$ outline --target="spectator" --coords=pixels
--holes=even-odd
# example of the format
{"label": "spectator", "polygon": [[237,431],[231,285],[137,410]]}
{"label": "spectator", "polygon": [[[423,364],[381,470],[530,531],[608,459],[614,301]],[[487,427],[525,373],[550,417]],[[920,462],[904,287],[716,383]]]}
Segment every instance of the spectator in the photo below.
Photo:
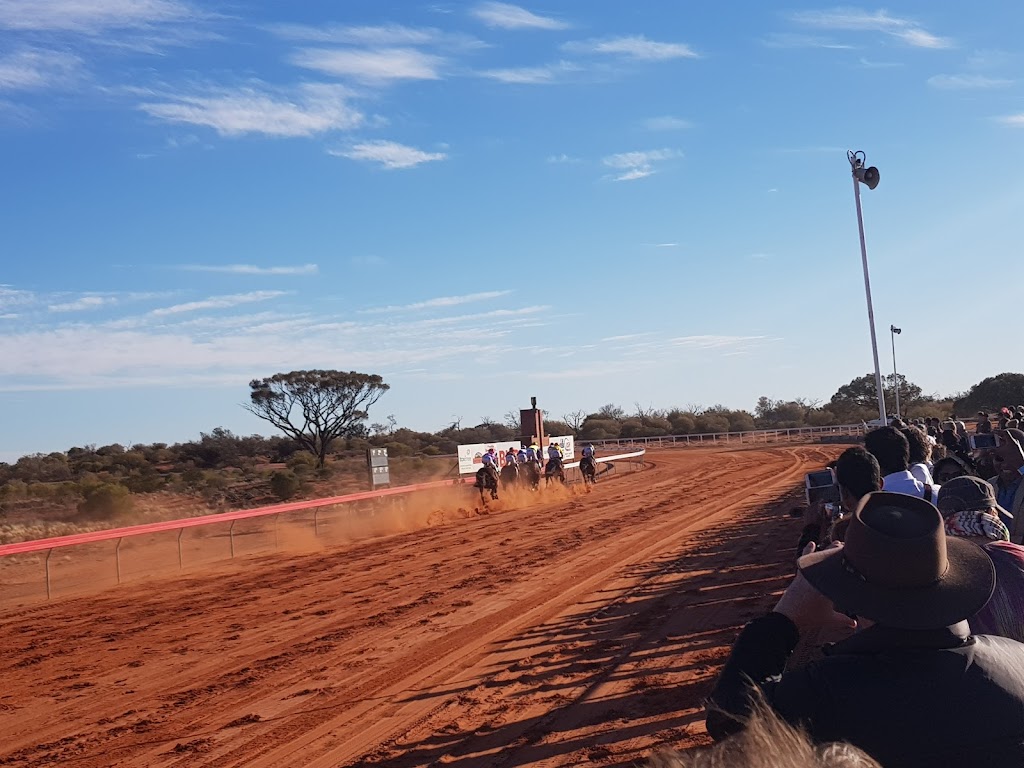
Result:
{"label": "spectator", "polygon": [[880,467],[875,457],[863,448],[858,446],[847,449],[835,462],[834,468],[840,493],[840,512],[829,520],[824,513],[823,504],[811,504],[804,514],[804,527],[797,549],[797,556],[802,555],[808,543],[814,542],[818,549],[835,541],[842,541],[845,530],[845,523],[863,497],[872,492],[880,490],[882,486]]}
{"label": "spectator", "polygon": [[1010,526],[1010,540],[1018,545],[1024,543],[1024,448],[1024,431],[1017,429],[1008,429],[996,435],[1000,445],[990,453],[998,473],[988,481],[995,487],[998,505],[1012,515]]}
{"label": "spectator", "polygon": [[[707,730],[717,741],[741,729],[751,707],[751,685],[761,689],[770,705],[788,722],[805,724],[813,741],[849,741],[888,768],[953,768],[1024,765],[1024,644],[1005,638],[971,634],[966,621],[987,603],[995,587],[995,570],[987,554],[973,542],[945,535],[942,517],[928,501],[903,494],[877,492],[863,500],[852,518],[845,545],[802,557],[798,574],[770,614],[754,620],[743,629],[708,701]],[[826,658],[786,672],[786,660],[802,634],[823,627],[840,625],[861,630],[828,649]]]}
{"label": "spectator", "polygon": [[796,729],[784,721],[762,701],[758,701],[748,722],[742,731],[710,749],[682,753],[671,751],[653,755],[647,764],[647,768],[881,768],[878,763],[863,752],[850,744],[838,742],[815,746],[805,731]]}
{"label": "spectator", "polygon": [[998,506],[992,485],[981,478],[963,476],[943,485],[939,493],[938,508],[943,517],[946,535],[966,538],[982,546],[992,560],[996,570],[996,589],[987,605],[969,620],[972,633],[996,635],[1024,642],[1024,547],[1011,543],[1005,521],[1009,519],[1008,513]]}
{"label": "spectator", "polygon": [[909,444],[903,433],[892,427],[883,427],[870,431],[865,437],[865,447],[877,460],[883,476],[883,490],[896,493],[910,494],[933,502],[937,495],[937,489],[934,485],[923,483],[912,475],[909,470]]}
{"label": "spectator", "polygon": [[988,434],[992,432],[993,428],[991,421],[987,419],[983,419],[978,421],[976,428],[976,434]]}
{"label": "spectator", "polygon": [[932,474],[934,482],[940,486],[956,477],[967,476],[971,474],[969,468],[957,457],[951,455],[937,461],[932,468]]}
{"label": "spectator", "polygon": [[901,430],[908,442],[909,450],[909,456],[908,460],[910,473],[923,484],[928,485],[934,484],[930,468],[930,462],[932,446],[928,442],[927,436],[919,429],[914,426]]}

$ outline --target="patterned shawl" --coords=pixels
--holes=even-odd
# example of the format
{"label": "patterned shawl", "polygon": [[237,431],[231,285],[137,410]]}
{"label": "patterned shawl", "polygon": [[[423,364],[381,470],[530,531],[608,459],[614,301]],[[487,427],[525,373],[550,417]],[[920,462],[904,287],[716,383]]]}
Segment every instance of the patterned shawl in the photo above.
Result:
{"label": "patterned shawl", "polygon": [[948,536],[969,537],[980,537],[994,541],[1010,541],[1009,529],[996,515],[984,512],[965,510],[945,517],[945,531]]}

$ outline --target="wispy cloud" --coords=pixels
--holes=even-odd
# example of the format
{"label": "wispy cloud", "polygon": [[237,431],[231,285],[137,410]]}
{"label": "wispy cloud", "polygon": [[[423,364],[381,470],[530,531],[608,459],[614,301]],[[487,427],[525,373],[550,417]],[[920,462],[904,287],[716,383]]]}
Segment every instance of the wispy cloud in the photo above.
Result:
{"label": "wispy cloud", "polygon": [[319,270],[317,264],[307,264],[295,266],[276,266],[264,267],[246,264],[233,264],[229,265],[183,265],[177,268],[186,271],[233,274],[242,275],[317,275]]}
{"label": "wispy cloud", "polygon": [[4,311],[16,307],[22,307],[32,304],[36,301],[36,297],[33,292],[14,288],[8,285],[0,284],[0,311]]}
{"label": "wispy cloud", "polygon": [[174,0],[5,0],[0,5],[0,28],[28,31],[61,31],[94,34],[107,30],[148,28],[160,24],[188,22],[197,20],[208,16],[188,4]]}
{"label": "wispy cloud", "polygon": [[781,49],[801,49],[810,48],[840,50],[853,50],[854,46],[838,42],[833,39],[821,36],[791,33],[774,33],[765,37],[761,42],[767,47]]}
{"label": "wispy cloud", "polygon": [[322,84],[303,84],[289,92],[259,84],[235,89],[211,89],[196,93],[172,94],[163,101],[153,101],[140,104],[139,109],[160,120],[210,127],[223,136],[236,137],[248,134],[259,134],[278,137],[306,137],[334,130],[346,130],[359,126],[365,117],[348,103],[350,92],[341,86]]}
{"label": "wispy cloud", "polygon": [[682,153],[677,150],[669,149],[657,149],[659,150],[637,151],[614,154],[603,158],[602,162],[607,166],[622,171],[615,177],[615,181],[627,181],[640,179],[651,175],[656,172],[655,164],[682,157]]}
{"label": "wispy cloud", "polygon": [[246,293],[211,297],[203,300],[179,304],[153,310],[150,314],[155,317],[159,317],[210,309],[221,309],[230,308],[246,304],[265,301],[285,295],[286,291],[254,291]]}
{"label": "wispy cloud", "polygon": [[912,47],[936,49],[953,47],[953,43],[950,39],[937,36],[927,31],[917,21],[890,15],[885,9],[872,12],[855,8],[836,8],[829,10],[800,11],[792,14],[791,19],[798,24],[821,29],[868,32],[880,32],[901,40]]}
{"label": "wispy cloud", "polygon": [[553,84],[564,81],[564,75],[581,71],[581,67],[571,62],[565,61],[560,61],[553,64],[531,67],[503,68],[480,71],[480,76],[510,84]]}
{"label": "wispy cloud", "polygon": [[447,154],[439,152],[428,152],[392,141],[378,140],[358,143],[346,150],[329,150],[330,155],[361,161],[377,163],[390,170],[411,168],[427,162],[446,160]]}
{"label": "wispy cloud", "polygon": [[646,119],[643,123],[644,128],[651,131],[676,131],[690,128],[693,124],[688,120],[672,116],[661,116]]}
{"label": "wispy cloud", "polygon": [[964,74],[946,75],[931,76],[927,81],[928,85],[934,88],[945,90],[987,90],[1007,87],[1013,84],[1013,80],[987,77],[980,75]]}
{"label": "wispy cloud", "polygon": [[699,58],[699,54],[688,45],[681,43],[669,43],[650,40],[642,35],[634,35],[600,39],[568,42],[563,45],[564,50],[580,53],[603,54],[623,57],[635,60],[652,61],[662,61],[683,58]]}
{"label": "wispy cloud", "polygon": [[108,296],[85,296],[81,298],[71,302],[52,304],[48,306],[48,310],[52,312],[70,312],[91,310],[98,309],[104,306],[117,303],[117,298]]}
{"label": "wispy cloud", "polygon": [[445,58],[413,48],[341,49],[311,48],[300,50],[291,57],[292,64],[336,77],[345,77],[373,84],[382,84],[394,81],[409,80],[437,80],[441,78],[440,70],[445,62]]}
{"label": "wispy cloud", "polygon": [[537,15],[520,6],[501,2],[484,2],[473,8],[470,13],[489,27],[514,30],[523,29],[560,30],[570,27],[567,23],[554,18]]}
{"label": "wispy cloud", "polygon": [[383,257],[373,254],[360,255],[354,256],[349,260],[351,265],[359,268],[378,267],[384,266],[388,263]]}
{"label": "wispy cloud", "polygon": [[573,164],[581,162],[581,158],[574,157],[564,153],[553,155],[551,155],[546,158],[546,162],[552,164]]}
{"label": "wispy cloud", "polygon": [[998,122],[1015,127],[1024,127],[1024,113],[1020,113],[1018,114],[1003,116],[996,118]]}
{"label": "wispy cloud", "polygon": [[71,85],[83,76],[84,68],[82,60],[72,53],[40,49],[23,49],[0,58],[0,90],[38,90]]}
{"label": "wispy cloud", "polygon": [[693,335],[669,339],[669,343],[675,346],[704,350],[709,349],[718,349],[749,345],[755,342],[769,341],[769,337],[761,336],[702,335]]}
{"label": "wispy cloud", "polygon": [[[491,291],[455,296],[440,297],[405,305],[389,306],[361,310],[365,314],[388,313],[403,311],[416,311],[426,309],[455,306],[498,298],[511,294],[512,290],[502,290],[498,291]],[[505,310],[496,310],[500,313]]]}
{"label": "wispy cloud", "polygon": [[269,27],[270,31],[283,39],[295,41],[321,43],[334,43],[375,48],[435,46],[444,46],[450,48],[472,49],[486,47],[485,43],[468,35],[447,32],[431,27],[411,27],[397,24],[354,26],[332,24],[321,26],[298,24],[276,24]]}
{"label": "wispy cloud", "polygon": [[679,244],[674,242],[667,242],[665,243],[658,243],[654,244],[654,247],[661,248],[674,248],[679,247]]}

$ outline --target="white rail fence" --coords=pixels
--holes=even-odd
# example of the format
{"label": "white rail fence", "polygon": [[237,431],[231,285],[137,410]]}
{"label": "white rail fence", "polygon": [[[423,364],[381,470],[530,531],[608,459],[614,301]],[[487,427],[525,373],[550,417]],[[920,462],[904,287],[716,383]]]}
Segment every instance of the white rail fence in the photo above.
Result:
{"label": "white rail fence", "polygon": [[627,438],[585,441],[604,449],[615,449],[634,446],[657,447],[668,447],[694,445],[745,444],[764,444],[782,442],[800,442],[832,436],[837,437],[855,437],[864,435],[865,429],[863,424],[745,431]]}

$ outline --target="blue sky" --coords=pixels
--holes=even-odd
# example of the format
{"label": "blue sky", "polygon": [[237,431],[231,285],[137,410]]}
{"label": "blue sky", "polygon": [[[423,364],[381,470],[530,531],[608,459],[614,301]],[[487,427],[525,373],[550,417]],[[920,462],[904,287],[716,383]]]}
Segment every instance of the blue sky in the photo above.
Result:
{"label": "blue sky", "polygon": [[847,149],[864,149],[883,181],[863,198],[883,370],[891,368],[888,325],[897,324],[899,368],[928,392],[951,393],[1024,362],[994,319],[1001,276],[1019,284],[1024,133],[1023,5],[1011,2],[910,2],[856,7],[806,3],[548,2],[534,4],[355,1],[249,4],[171,0],[4,0],[0,16],[0,460],[77,445],[187,440],[220,424],[243,434],[271,430],[242,409],[250,379],[301,368],[337,368],[382,374],[392,387],[371,418],[434,431],[459,417],[468,425],[527,405],[531,394],[553,415],[612,402],[662,407],[717,403],[750,409],[759,396],[828,398],[839,386],[872,368]]}

